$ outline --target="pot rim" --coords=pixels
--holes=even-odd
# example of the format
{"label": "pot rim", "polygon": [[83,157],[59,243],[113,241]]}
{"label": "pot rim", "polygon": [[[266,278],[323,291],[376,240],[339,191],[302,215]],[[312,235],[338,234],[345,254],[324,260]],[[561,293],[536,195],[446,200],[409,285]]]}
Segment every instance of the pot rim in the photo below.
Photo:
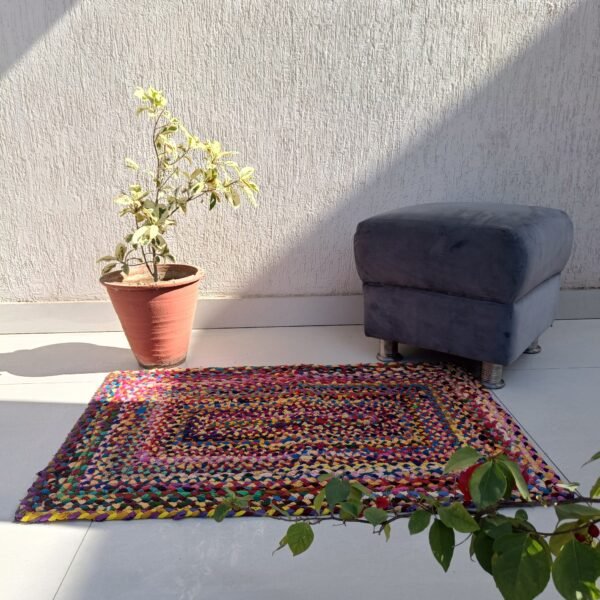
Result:
{"label": "pot rim", "polygon": [[[168,264],[162,264],[158,266],[159,271],[163,272],[174,268],[189,272],[189,274],[172,279],[155,282],[134,284],[123,281],[123,275],[121,271],[112,272],[100,277],[99,282],[107,288],[135,291],[145,291],[151,289],[163,289],[168,288],[181,287],[198,282],[204,275],[204,271],[196,266],[183,263],[170,263]],[[140,265],[130,268],[130,274],[134,274],[146,269],[146,265]]]}

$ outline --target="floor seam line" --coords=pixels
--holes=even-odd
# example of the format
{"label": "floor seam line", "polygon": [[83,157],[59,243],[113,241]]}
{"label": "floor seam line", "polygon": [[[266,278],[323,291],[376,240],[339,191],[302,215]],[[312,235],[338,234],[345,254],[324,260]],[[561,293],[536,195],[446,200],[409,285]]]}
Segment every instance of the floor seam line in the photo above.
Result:
{"label": "floor seam line", "polygon": [[564,482],[573,482],[564,472],[545,449],[529,431],[523,424],[521,420],[513,413],[500,397],[498,393],[492,392],[492,394],[495,399],[502,407],[515,421],[520,429],[522,429],[528,439],[532,444],[534,448],[539,450],[543,454],[550,466],[554,468],[556,472],[562,476]]}
{"label": "floor seam line", "polygon": [[70,572],[72,566],[92,526],[92,522],[90,522],[87,527],[83,536],[71,560],[68,565],[66,570],[57,588],[55,593],[52,598],[52,600],[56,600],[57,597],[69,572]]}

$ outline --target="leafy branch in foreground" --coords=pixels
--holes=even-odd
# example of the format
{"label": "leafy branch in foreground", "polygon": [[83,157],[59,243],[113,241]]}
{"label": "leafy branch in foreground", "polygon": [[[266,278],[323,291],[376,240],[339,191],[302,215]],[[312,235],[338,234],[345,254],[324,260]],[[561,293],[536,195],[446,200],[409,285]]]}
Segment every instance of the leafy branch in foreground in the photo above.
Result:
{"label": "leafy branch in foreground", "polygon": [[[428,530],[429,544],[434,557],[445,571],[449,569],[456,547],[469,541],[469,555],[490,575],[505,600],[531,600],[543,592],[551,579],[558,592],[568,600],[600,600],[600,591],[597,585],[600,574],[600,509],[593,505],[600,502],[600,477],[592,487],[589,497],[575,496],[554,505],[558,523],[552,532],[538,531],[530,521],[527,511],[521,507],[511,516],[500,513],[502,509],[516,506],[509,500],[517,490],[522,505],[531,501],[526,473],[522,472],[518,464],[503,454],[485,458],[471,447],[463,447],[456,451],[445,467],[445,474],[456,474],[458,487],[463,494],[464,502],[445,503],[437,497],[421,494],[413,511],[408,513],[393,507],[386,496],[377,495],[359,482],[326,474],[320,476],[321,488],[312,502],[314,514],[310,516],[291,516],[273,503],[272,518],[292,522],[275,551],[288,547],[294,556],[305,552],[314,540],[314,525],[323,521],[332,521],[361,523],[372,527],[375,534],[384,534],[386,541],[390,539],[392,523],[407,517],[410,536]],[[219,522],[232,511],[245,511],[249,505],[248,492],[227,490],[227,494],[216,508],[212,516]],[[565,484],[559,485],[572,492],[578,484]],[[587,463],[600,459],[599,451]],[[465,536],[460,542],[456,541],[457,534]]]}
{"label": "leafy branch in foreground", "polygon": [[[210,211],[225,200],[235,208],[240,207],[242,195],[256,206],[255,194],[260,190],[254,181],[254,169],[250,167],[241,167],[230,158],[236,152],[224,151],[218,141],[210,140],[203,141],[188,131],[179,118],[175,117],[167,108],[167,101],[162,92],[150,87],[146,89],[137,88],[135,94],[140,103],[136,112],[150,118],[154,164],[151,169],[141,169],[137,162],[129,158],[125,158],[125,166],[135,172],[135,181],[114,200],[121,207],[119,216],[131,215],[133,224],[132,231],[117,245],[113,254],[101,257],[98,262],[106,263],[101,271],[103,275],[118,269],[126,275],[132,266],[144,265],[156,283],[159,278],[158,264],[174,260],[165,238],[166,232],[176,225],[175,216],[180,212],[186,215],[189,203],[196,201],[207,204]],[[200,164],[194,164],[192,157],[200,152]]]}

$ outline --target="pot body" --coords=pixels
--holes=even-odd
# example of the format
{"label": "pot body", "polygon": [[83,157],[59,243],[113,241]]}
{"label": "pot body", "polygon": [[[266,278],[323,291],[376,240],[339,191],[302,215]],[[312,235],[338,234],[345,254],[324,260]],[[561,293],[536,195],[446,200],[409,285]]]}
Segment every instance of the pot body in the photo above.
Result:
{"label": "pot body", "polygon": [[145,266],[133,268],[128,276],[118,273],[111,273],[102,277],[100,281],[106,288],[132,350],[139,364],[144,368],[171,367],[182,363],[186,359],[198,295],[198,284],[203,274],[196,266],[172,264],[158,266],[162,279],[156,283],[151,280]]}

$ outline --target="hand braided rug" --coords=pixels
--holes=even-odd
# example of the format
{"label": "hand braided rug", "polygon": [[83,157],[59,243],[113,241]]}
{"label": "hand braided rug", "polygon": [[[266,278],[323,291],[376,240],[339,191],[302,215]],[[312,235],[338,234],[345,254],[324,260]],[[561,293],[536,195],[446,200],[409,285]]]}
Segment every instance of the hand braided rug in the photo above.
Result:
{"label": "hand braided rug", "polygon": [[487,455],[503,452],[516,459],[527,472],[531,494],[537,500],[560,500],[566,493],[553,485],[559,480],[521,430],[516,422],[471,375],[458,367],[428,364],[362,365],[333,366],[309,365],[114,372],[108,375],[49,466],[40,473],[16,512],[16,520],[25,522],[200,517],[211,516],[226,487],[251,498],[248,509],[235,515],[276,515],[273,503],[290,515],[312,515],[310,503],[324,484],[318,481],[319,474],[331,473],[356,479],[398,508],[409,511],[419,493],[428,493],[446,500],[462,499],[455,476],[443,475],[443,466],[458,447],[469,444]]}

